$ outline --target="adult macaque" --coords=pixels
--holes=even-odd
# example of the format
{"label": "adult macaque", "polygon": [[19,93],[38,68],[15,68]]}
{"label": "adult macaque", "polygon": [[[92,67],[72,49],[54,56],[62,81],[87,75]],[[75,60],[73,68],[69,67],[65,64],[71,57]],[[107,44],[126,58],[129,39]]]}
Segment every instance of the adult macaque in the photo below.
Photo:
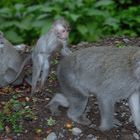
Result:
{"label": "adult macaque", "polygon": [[136,128],[140,131],[140,48],[134,47],[128,47],[120,49],[119,48],[115,48],[99,47],[95,48],[94,47],[83,49],[78,51],[69,56],[65,57],[60,63],[58,70],[58,77],[59,81],[62,91],[62,93],[56,95],[49,104],[52,113],[59,113],[58,106],[60,105],[65,107],[69,107],[67,113],[68,117],[74,121],[82,124],[89,125],[90,121],[86,118],[82,117],[88,101],[89,95],[95,95],[98,100],[101,117],[101,123],[99,128],[102,130],[110,130],[113,126],[114,118],[113,113],[114,115],[114,104],[119,100],[128,98],[129,105]]}
{"label": "adult macaque", "polygon": [[37,83],[40,79],[40,86],[42,90],[44,88],[44,84],[48,76],[48,74],[50,66],[50,58],[52,54],[57,48],[62,47],[61,53],[63,56],[67,56],[67,55],[71,54],[71,52],[67,46],[67,44],[69,33],[69,24],[63,19],[59,19],[61,20],[56,20],[53,24],[51,28],[48,32],[48,33],[39,38],[35,47],[32,53],[33,68],[31,69],[33,70],[32,77],[32,93],[34,93],[36,89]]}
{"label": "adult macaque", "polygon": [[[6,39],[4,37],[2,32],[0,32],[0,87],[2,87],[8,85],[10,81],[15,79],[15,77],[20,69],[22,62],[23,59],[22,58],[20,55],[10,42]],[[22,73],[18,79],[11,84],[14,85],[18,85],[22,83],[23,79],[24,76],[26,76]]]}

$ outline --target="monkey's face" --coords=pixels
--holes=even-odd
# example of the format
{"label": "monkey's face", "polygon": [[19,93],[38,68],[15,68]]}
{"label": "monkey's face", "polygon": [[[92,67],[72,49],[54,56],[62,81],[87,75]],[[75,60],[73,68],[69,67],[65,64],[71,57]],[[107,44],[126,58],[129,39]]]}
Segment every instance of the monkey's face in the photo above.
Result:
{"label": "monkey's face", "polygon": [[69,35],[69,30],[65,27],[61,25],[58,24],[56,27],[57,36],[58,38],[63,40],[67,40],[67,39]]}

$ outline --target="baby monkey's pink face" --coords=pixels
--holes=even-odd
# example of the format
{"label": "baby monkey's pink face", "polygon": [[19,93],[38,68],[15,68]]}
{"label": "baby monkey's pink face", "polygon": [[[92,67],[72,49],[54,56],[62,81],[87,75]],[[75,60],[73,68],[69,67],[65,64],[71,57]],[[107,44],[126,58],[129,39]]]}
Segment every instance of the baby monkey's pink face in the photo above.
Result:
{"label": "baby monkey's pink face", "polygon": [[57,30],[57,36],[61,39],[67,39],[69,35],[69,29],[65,27],[60,24],[58,24],[56,28]]}

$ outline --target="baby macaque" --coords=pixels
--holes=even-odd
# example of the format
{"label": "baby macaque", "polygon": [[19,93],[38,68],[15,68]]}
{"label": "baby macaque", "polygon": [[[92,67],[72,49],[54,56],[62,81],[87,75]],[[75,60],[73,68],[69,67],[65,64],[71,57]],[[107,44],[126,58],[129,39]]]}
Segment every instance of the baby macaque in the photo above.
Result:
{"label": "baby macaque", "polygon": [[50,65],[50,58],[55,50],[60,47],[62,48],[61,53],[64,56],[70,55],[71,53],[70,49],[67,46],[69,34],[69,24],[63,19],[59,19],[54,22],[51,28],[48,32],[48,33],[40,37],[32,53],[32,58],[33,66],[32,71],[33,69],[32,76],[32,95],[35,91],[37,86],[37,83],[40,79],[40,86],[42,90],[44,87],[45,82],[48,76]]}
{"label": "baby macaque", "polygon": [[14,80],[9,83],[13,83],[20,75],[23,70],[24,66],[27,64],[29,60],[32,60],[33,65],[32,70],[32,81],[31,86],[32,84],[32,89],[31,94],[32,94],[36,91],[37,83],[40,82],[41,91],[42,90],[43,90],[45,82],[47,79],[49,71],[50,65],[50,61],[52,54],[57,48],[61,48],[61,55],[65,57],[66,56],[70,55],[72,53],[70,49],[68,48],[68,44],[69,30],[70,30],[68,22],[63,19],[58,19],[60,20],[56,20],[52,25],[52,26],[48,32],[48,33],[40,37],[32,51],[31,55],[28,56],[24,61],[17,75],[16,76],[15,80]]}
{"label": "baby macaque", "polygon": [[101,116],[101,123],[99,128],[103,131],[111,129],[114,125],[114,105],[118,100],[123,99],[128,99],[129,106],[131,111],[135,126],[136,126],[137,130],[140,130],[140,47],[126,47],[121,49],[117,48],[99,47],[90,47],[92,48],[87,48],[77,51],[66,57],[61,61],[59,66],[57,75],[58,77],[62,92],[63,93],[56,94],[49,104],[50,109],[52,113],[59,113],[58,105],[60,105],[68,108],[67,114],[69,118],[76,122],[86,125],[90,125],[90,120],[84,116],[84,112],[90,95],[96,95],[99,105],[100,112]]}

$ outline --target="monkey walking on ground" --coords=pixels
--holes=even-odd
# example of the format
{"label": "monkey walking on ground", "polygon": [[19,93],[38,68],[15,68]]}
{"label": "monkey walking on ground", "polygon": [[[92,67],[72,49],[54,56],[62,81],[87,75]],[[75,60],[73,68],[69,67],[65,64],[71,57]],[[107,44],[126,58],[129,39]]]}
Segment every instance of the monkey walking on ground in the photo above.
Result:
{"label": "monkey walking on ground", "polygon": [[32,52],[31,56],[27,57],[23,63],[23,64],[18,74],[15,79],[19,76],[25,65],[28,61],[28,60],[32,59],[33,64],[32,71],[32,87],[31,94],[33,94],[36,90],[37,84],[40,79],[40,86],[42,90],[44,88],[44,84],[48,76],[50,65],[50,60],[53,52],[58,48],[62,48],[61,51],[61,55],[66,56],[71,54],[72,53],[67,44],[68,44],[69,30],[70,29],[69,26],[68,22],[63,19],[59,19],[54,22],[51,27],[47,34],[44,35],[39,38],[35,47]]}
{"label": "monkey walking on ground", "polygon": [[59,110],[58,108],[60,105],[68,108],[67,114],[69,118],[76,122],[86,125],[90,125],[90,120],[83,115],[90,95],[96,95],[99,105],[100,112],[101,116],[101,123],[99,128],[104,131],[111,129],[114,125],[114,105],[118,100],[123,99],[128,99],[129,105],[136,128],[140,130],[140,47],[128,47],[120,49],[118,48],[96,47],[92,47],[77,51],[70,55],[64,58],[59,64],[57,74],[62,93],[57,93],[48,105],[50,109],[53,114],[59,114]]}

